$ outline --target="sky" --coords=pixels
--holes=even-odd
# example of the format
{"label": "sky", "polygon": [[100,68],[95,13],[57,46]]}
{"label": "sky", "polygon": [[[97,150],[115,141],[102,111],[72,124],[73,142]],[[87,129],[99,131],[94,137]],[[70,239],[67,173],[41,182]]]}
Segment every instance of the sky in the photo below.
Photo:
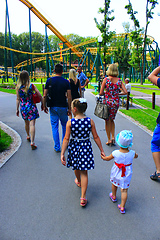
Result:
{"label": "sky", "polygon": [[[99,23],[103,18],[103,15],[98,13],[98,9],[104,7],[104,0],[58,0],[30,0],[30,4],[31,3],[44,15],[62,35],[73,33],[83,37],[89,37],[87,36],[97,37],[101,35],[95,24],[94,18],[98,18],[97,19]],[[8,0],[8,5],[10,24],[10,28],[11,32],[18,35],[21,33],[29,31],[29,11],[27,7],[19,0]],[[130,19],[126,9],[124,8],[127,3],[128,5],[128,0],[111,0],[110,9],[114,10],[113,16],[115,16],[115,20],[110,24],[110,31],[116,31],[116,33],[123,33],[124,29],[121,23],[129,22],[132,29],[133,23]],[[157,14],[160,13],[160,4],[157,4],[155,9],[153,10],[154,12],[153,18],[149,25],[147,34],[153,37],[160,47],[160,32],[159,28],[160,22],[160,16]],[[134,10],[139,12],[136,16],[140,23],[140,27],[145,27],[145,16],[146,0],[131,0],[132,5]],[[40,32],[41,34],[45,34],[45,27],[43,23],[31,12],[31,30],[35,32]],[[6,0],[0,0],[0,32],[5,32],[5,8]],[[48,35],[54,34],[49,30],[48,31]]]}

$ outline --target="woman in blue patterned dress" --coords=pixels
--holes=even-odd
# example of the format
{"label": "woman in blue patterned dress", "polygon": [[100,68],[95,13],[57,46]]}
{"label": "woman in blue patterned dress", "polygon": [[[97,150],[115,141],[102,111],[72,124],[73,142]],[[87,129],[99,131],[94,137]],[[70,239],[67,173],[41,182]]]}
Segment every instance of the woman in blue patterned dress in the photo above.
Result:
{"label": "woman in blue patterned dress", "polygon": [[[88,170],[94,169],[94,160],[91,142],[90,139],[90,132],[92,132],[95,141],[100,150],[102,155],[105,156],[100,139],[97,133],[95,126],[94,121],[88,117],[84,114],[87,108],[87,103],[85,98],[79,98],[81,99],[76,99],[72,101],[72,106],[71,104],[72,111],[74,118],[68,121],[66,127],[66,133],[63,142],[61,154],[61,161],[63,165],[66,165],[65,152],[68,145],[68,150],[67,167],[71,167],[74,171],[76,177],[75,182],[78,187],[81,187],[81,193],[80,204],[83,208],[87,203],[86,193],[88,184]],[[71,134],[71,139],[69,138]]]}
{"label": "woman in blue patterned dress", "polygon": [[[20,74],[19,80],[17,84],[16,92],[17,96],[16,103],[16,114],[19,118],[19,107],[20,105],[20,109],[21,115],[25,122],[25,128],[27,135],[27,139],[30,143],[31,141],[31,146],[32,150],[35,150],[37,147],[34,142],[35,136],[35,122],[38,117],[39,119],[39,115],[38,110],[36,106],[37,105],[33,103],[32,97],[33,91],[33,86],[35,91],[38,94],[41,100],[41,105],[42,103],[42,96],[38,90],[34,85],[30,83],[29,75],[27,71],[23,70]],[[42,104],[41,107],[42,109]]]}

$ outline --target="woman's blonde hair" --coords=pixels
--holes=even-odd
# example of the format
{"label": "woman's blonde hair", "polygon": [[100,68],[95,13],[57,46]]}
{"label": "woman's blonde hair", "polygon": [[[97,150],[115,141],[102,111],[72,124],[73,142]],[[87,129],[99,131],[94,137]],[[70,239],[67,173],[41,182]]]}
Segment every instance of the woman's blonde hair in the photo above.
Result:
{"label": "woman's blonde hair", "polygon": [[70,69],[69,74],[69,79],[73,79],[71,80],[76,81],[77,77],[75,69]]}
{"label": "woman's blonde hair", "polygon": [[20,74],[19,79],[17,85],[17,89],[19,89],[23,84],[25,92],[27,92],[29,88],[30,84],[29,73],[27,71],[23,70]]}
{"label": "woman's blonde hair", "polygon": [[110,76],[117,77],[119,74],[118,68],[116,64],[111,64],[106,72],[107,75]]}

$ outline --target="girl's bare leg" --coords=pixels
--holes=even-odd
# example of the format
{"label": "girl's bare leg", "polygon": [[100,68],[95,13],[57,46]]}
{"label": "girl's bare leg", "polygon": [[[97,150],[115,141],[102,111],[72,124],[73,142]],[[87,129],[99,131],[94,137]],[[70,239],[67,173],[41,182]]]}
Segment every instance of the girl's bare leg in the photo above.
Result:
{"label": "girl's bare leg", "polygon": [[25,128],[27,135],[27,137],[30,137],[30,132],[29,121],[27,120],[25,120]]}
{"label": "girl's bare leg", "polygon": [[[88,185],[88,174],[87,170],[83,170],[85,171],[80,171],[81,177],[81,198],[85,198],[86,200],[86,193]],[[85,201],[81,200],[82,203]]]}
{"label": "girl's bare leg", "polygon": [[80,170],[74,170],[74,172],[78,182],[79,182],[80,184],[81,180]]}
{"label": "girl's bare leg", "polygon": [[116,199],[117,188],[118,187],[113,184],[112,185],[112,193],[113,199]]}
{"label": "girl's bare leg", "polygon": [[31,120],[30,123],[30,128],[31,140],[31,144],[35,143],[34,142],[35,136],[35,121],[37,120],[33,119],[35,120]]}
{"label": "girl's bare leg", "polygon": [[123,208],[124,210],[125,206],[127,199],[128,193],[128,189],[121,189],[121,204],[120,205],[122,210]]}

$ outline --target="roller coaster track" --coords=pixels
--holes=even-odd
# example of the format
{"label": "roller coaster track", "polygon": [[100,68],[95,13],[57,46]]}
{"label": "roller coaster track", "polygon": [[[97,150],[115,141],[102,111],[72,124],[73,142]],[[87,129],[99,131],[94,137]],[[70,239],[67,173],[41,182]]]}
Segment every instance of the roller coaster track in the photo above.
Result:
{"label": "roller coaster track", "polygon": [[43,23],[60,39],[68,48],[72,48],[71,49],[77,56],[81,58],[82,56],[77,49],[73,47],[71,43],[54,27],[38,10],[27,0],[18,0],[27,6]]}

